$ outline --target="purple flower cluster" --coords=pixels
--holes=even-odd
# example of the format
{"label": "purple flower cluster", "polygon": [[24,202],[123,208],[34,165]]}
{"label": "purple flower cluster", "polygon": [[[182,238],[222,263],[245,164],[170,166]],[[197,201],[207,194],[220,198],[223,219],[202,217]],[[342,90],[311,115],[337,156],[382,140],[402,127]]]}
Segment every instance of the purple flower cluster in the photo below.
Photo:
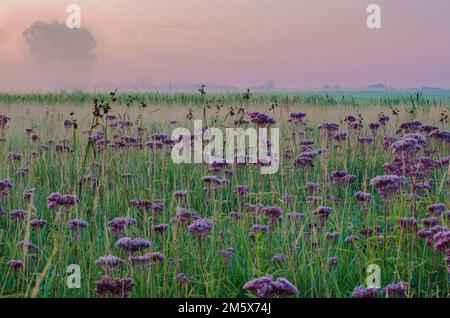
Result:
{"label": "purple flower cluster", "polygon": [[390,284],[385,287],[385,293],[387,298],[405,298],[407,292],[409,288],[409,284],[406,282],[397,282],[399,283],[394,283]]}
{"label": "purple flower cluster", "polygon": [[349,174],[345,171],[335,170],[329,174],[329,179],[331,180],[332,184],[337,186],[343,184],[349,184],[353,183],[356,179],[356,176],[351,174]]}
{"label": "purple flower cluster", "polygon": [[212,221],[206,218],[202,218],[204,219],[199,219],[194,221],[193,223],[188,226],[188,232],[192,234],[194,236],[200,239],[207,236],[211,231],[213,227],[213,225]]}
{"label": "purple flower cluster", "polygon": [[303,120],[306,116],[306,113],[302,112],[291,112],[289,115],[288,122],[293,123],[291,124],[297,125],[304,124]]}
{"label": "purple flower cluster", "polygon": [[66,208],[74,205],[79,201],[77,196],[76,195],[68,194],[62,195],[58,192],[56,193],[52,193],[48,196],[47,201],[48,201],[48,205],[47,205],[49,209],[62,208]]}
{"label": "purple flower cluster", "polygon": [[11,269],[18,270],[22,270],[24,267],[24,262],[21,260],[16,260],[12,259],[7,262],[7,266],[11,268]]}
{"label": "purple flower cluster", "polygon": [[379,289],[374,287],[370,287],[366,288],[362,286],[359,286],[355,288],[352,294],[352,298],[376,298],[379,291]]}
{"label": "purple flower cluster", "polygon": [[397,220],[397,224],[399,229],[403,231],[414,230],[415,230],[417,225],[417,221],[415,218],[411,217],[398,217]]}
{"label": "purple flower cluster", "polygon": [[13,219],[24,220],[27,216],[28,215],[27,211],[19,209],[15,209],[17,210],[12,210],[10,213],[10,217]]}
{"label": "purple flower cluster", "polygon": [[117,217],[107,222],[107,227],[111,229],[111,231],[115,234],[119,234],[123,233],[124,229],[129,226],[137,224],[137,222],[134,218],[122,217]]}
{"label": "purple flower cluster", "polygon": [[409,121],[401,123],[400,124],[397,130],[397,133],[401,134],[402,133],[413,133],[417,131],[421,128],[422,124],[420,121],[414,120],[413,121]]}
{"label": "purple flower cluster", "polygon": [[269,227],[265,225],[255,224],[254,224],[250,230],[250,236],[253,238],[257,236],[260,232],[263,235],[267,233],[269,231]]}
{"label": "purple flower cluster", "polygon": [[113,279],[105,275],[103,278],[95,283],[96,287],[95,291],[103,297],[123,298],[127,298],[133,289],[135,285],[135,283],[132,278],[127,278]]}
{"label": "purple flower cluster", "polygon": [[294,285],[285,278],[278,278],[275,280],[273,280],[271,275],[267,275],[259,278],[254,279],[246,283],[242,288],[256,294],[257,297],[262,298],[287,297],[287,296],[298,295],[299,292],[295,285]]}
{"label": "purple flower cluster", "polygon": [[406,180],[403,177],[395,175],[382,175],[374,178],[370,180],[370,185],[371,185],[377,189],[380,196],[382,197],[386,197],[393,194],[397,193],[400,189],[400,188],[406,184]]}
{"label": "purple flower cluster", "polygon": [[446,143],[450,143],[450,131],[446,130],[434,129],[436,130],[431,131],[428,135],[430,138],[439,142]]}
{"label": "purple flower cluster", "polygon": [[256,111],[254,112],[249,112],[248,114],[250,118],[251,122],[258,126],[267,126],[274,125],[276,122],[276,120],[271,116],[261,112]]}
{"label": "purple flower cluster", "polygon": [[120,238],[116,243],[116,246],[131,253],[132,253],[149,248],[151,245],[150,241],[146,240],[142,238],[138,238],[122,237],[124,238]]}
{"label": "purple flower cluster", "polygon": [[262,208],[262,212],[268,217],[270,222],[273,223],[277,221],[277,220],[281,218],[282,210],[280,207],[276,206],[269,206]]}
{"label": "purple flower cluster", "polygon": [[358,191],[356,192],[355,192],[354,196],[357,202],[362,204],[366,204],[370,203],[372,199],[372,195],[370,193]]}
{"label": "purple flower cluster", "polygon": [[89,224],[85,221],[78,219],[73,219],[69,221],[68,224],[69,229],[73,232],[77,232],[81,229],[86,228],[88,225]]}
{"label": "purple flower cluster", "polygon": [[120,258],[113,255],[108,255],[106,256],[102,256],[94,263],[104,271],[112,270],[119,266],[120,266],[124,264],[124,260]]}
{"label": "purple flower cluster", "polygon": [[9,179],[0,179],[0,198],[8,196],[9,192],[9,189],[11,189],[13,185]]}

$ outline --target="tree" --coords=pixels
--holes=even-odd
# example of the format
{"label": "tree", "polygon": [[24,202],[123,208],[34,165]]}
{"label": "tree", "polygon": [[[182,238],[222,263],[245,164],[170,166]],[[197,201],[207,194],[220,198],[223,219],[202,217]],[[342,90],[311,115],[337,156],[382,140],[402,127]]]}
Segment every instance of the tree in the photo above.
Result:
{"label": "tree", "polygon": [[90,31],[84,28],[69,28],[63,23],[57,21],[49,22],[36,21],[28,28],[23,32],[23,36],[28,46],[35,65],[44,74],[46,78],[52,79],[54,83],[58,83],[58,88],[79,88],[85,85],[96,59],[94,51],[97,45],[96,41]]}

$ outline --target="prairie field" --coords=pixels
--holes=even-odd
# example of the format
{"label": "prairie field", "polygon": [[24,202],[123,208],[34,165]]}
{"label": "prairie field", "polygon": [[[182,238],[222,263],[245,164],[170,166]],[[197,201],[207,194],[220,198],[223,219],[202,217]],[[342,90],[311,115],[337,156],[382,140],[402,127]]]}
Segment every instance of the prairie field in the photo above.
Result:
{"label": "prairie field", "polygon": [[[308,95],[225,95],[177,94],[132,96],[112,93],[97,96],[82,93],[73,95],[0,95],[0,297],[266,297],[295,297],[306,298],[329,297],[450,297],[450,133],[448,101],[419,96],[381,95],[374,98],[343,97],[322,94]],[[194,119],[203,120],[204,127],[275,127],[281,129],[279,172],[267,175],[260,174],[260,163],[237,164],[220,161],[210,164],[175,164],[169,155],[175,142],[171,135],[176,127],[192,128]]]}

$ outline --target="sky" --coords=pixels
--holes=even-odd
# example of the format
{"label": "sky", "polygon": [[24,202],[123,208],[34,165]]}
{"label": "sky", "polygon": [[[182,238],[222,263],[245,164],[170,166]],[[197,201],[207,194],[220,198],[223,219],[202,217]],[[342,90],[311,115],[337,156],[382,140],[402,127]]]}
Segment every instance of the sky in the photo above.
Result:
{"label": "sky", "polygon": [[[90,30],[97,42],[95,64],[86,84],[91,88],[104,81],[116,82],[149,80],[156,85],[168,83],[208,83],[244,87],[257,85],[273,80],[278,87],[299,89],[312,88],[338,84],[344,87],[360,87],[378,83],[401,88],[431,86],[450,88],[450,0],[184,0],[0,0],[0,90],[26,90],[36,86],[45,76],[34,63],[21,33],[37,20],[48,22],[56,19],[64,23],[69,15],[66,11],[68,4],[77,3],[81,8],[81,26]],[[381,6],[382,29],[369,29],[366,24],[367,15],[366,8],[372,2]],[[40,89],[55,90],[56,86],[49,83]]]}

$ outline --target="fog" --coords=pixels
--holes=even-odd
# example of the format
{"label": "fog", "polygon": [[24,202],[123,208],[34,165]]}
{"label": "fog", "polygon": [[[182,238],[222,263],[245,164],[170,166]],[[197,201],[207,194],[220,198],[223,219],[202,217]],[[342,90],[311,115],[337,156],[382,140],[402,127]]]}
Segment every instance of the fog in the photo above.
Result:
{"label": "fog", "polygon": [[[418,0],[375,1],[357,0],[278,0],[80,0],[76,1],[54,0],[0,0],[0,91],[52,91],[82,89],[89,90],[105,90],[116,87],[122,90],[149,90],[164,86],[173,88],[194,86],[199,83],[210,83],[225,87],[249,87],[273,81],[277,88],[307,89],[337,84],[350,87],[361,87],[378,82],[397,87],[437,86],[450,88],[450,41],[450,0],[436,0],[429,2]],[[81,8],[81,27],[92,36],[96,44],[88,50],[82,49],[82,42],[67,38],[68,32],[47,37],[48,43],[31,47],[23,33],[39,20],[47,24],[57,21],[64,24],[69,14],[65,11],[70,3],[77,3]],[[374,2],[380,4],[382,11],[382,29],[368,30],[366,6]]]}

